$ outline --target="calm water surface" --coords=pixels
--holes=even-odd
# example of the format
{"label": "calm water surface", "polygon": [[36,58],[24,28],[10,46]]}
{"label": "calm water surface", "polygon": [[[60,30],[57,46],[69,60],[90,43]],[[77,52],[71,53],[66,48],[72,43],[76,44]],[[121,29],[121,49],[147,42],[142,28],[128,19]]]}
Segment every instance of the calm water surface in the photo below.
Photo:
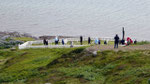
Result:
{"label": "calm water surface", "polygon": [[25,32],[30,33],[36,36],[43,35],[67,35],[78,36],[80,35],[96,37],[112,37],[116,34],[122,35],[121,34],[122,27],[125,27],[126,33],[126,38],[127,36],[140,40],[150,40],[150,1],[148,0],[0,0],[0,31],[14,31]]}

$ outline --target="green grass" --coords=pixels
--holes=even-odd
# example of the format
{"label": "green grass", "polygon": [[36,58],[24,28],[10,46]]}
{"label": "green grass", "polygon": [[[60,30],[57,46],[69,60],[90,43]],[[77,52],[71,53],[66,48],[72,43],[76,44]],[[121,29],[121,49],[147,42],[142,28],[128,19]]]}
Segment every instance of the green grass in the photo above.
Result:
{"label": "green grass", "polygon": [[11,39],[22,41],[26,42],[27,41],[32,41],[36,40],[30,37],[14,37]]}
{"label": "green grass", "polygon": [[8,50],[0,50],[0,59],[6,59],[7,61],[2,63],[0,69],[0,83],[7,84],[13,83],[16,84],[42,84],[46,83],[59,84],[147,84],[150,77],[150,50],[121,51],[115,52],[117,51],[106,51],[98,52],[98,56],[93,56],[90,52],[84,51],[85,47],[80,47],[82,48],[75,48],[53,49],[29,49],[12,51]]}
{"label": "green grass", "polygon": [[150,42],[148,41],[140,41],[142,42],[137,42],[137,46],[138,45],[150,44]]}
{"label": "green grass", "polygon": [[19,50],[15,51],[5,50],[0,50],[0,60],[4,60],[8,59],[5,63],[1,63],[0,72],[0,82],[17,82],[19,80],[25,80],[33,76],[41,76],[44,74],[40,74],[39,70],[38,69],[45,66],[54,60],[58,58],[63,54],[67,53],[72,50],[74,50],[74,48],[69,48],[71,49],[33,49]]}
{"label": "green grass", "polygon": [[[53,69],[51,70],[55,70],[61,73],[62,73],[63,77],[72,77],[76,79],[79,79],[77,82],[82,82],[80,79],[84,80],[88,84],[94,84],[92,83],[99,84],[138,84],[136,83],[143,84],[147,84],[148,80],[150,77],[150,68],[149,63],[150,65],[150,60],[148,59],[150,56],[150,51],[138,51],[126,52],[118,51],[120,52],[108,51],[106,51],[99,53],[97,57],[92,57],[92,55],[89,57],[78,57],[78,54],[76,58],[73,62],[69,61],[73,59],[72,57],[66,58],[62,58],[57,60],[67,59],[71,59],[70,60],[63,62],[61,62],[55,65],[51,66]],[[59,69],[55,69],[54,67],[56,66],[60,68]],[[67,62],[72,62],[69,64],[65,63]],[[57,75],[60,76],[60,75],[61,74]],[[66,81],[65,79],[64,82]]]}

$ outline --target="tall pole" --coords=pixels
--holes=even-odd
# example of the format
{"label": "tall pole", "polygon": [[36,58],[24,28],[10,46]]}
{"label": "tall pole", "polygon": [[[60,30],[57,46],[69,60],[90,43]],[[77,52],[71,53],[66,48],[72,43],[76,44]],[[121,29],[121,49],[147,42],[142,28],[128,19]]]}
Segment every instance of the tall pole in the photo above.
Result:
{"label": "tall pole", "polygon": [[123,26],[122,31],[123,35],[121,43],[122,43],[123,46],[125,43],[125,31]]}
{"label": "tall pole", "polygon": [[125,40],[125,31],[123,26],[122,31],[123,35],[122,40]]}

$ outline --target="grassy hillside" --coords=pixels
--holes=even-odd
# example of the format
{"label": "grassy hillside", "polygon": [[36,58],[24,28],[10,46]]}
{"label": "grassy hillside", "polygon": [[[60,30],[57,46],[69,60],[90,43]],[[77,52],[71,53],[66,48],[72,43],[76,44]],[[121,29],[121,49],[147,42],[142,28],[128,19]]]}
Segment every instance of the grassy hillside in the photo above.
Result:
{"label": "grassy hillside", "polygon": [[36,40],[30,37],[14,37],[11,39],[22,41],[26,42],[27,41],[32,41]]}
{"label": "grassy hillside", "polygon": [[119,51],[118,52],[112,51],[103,51],[101,52],[99,51],[97,56],[92,55],[92,53],[85,51],[84,52],[84,48],[68,48],[63,49],[34,49],[18,50],[14,51],[6,50],[0,50],[0,83],[7,84],[11,83],[12,84],[42,84],[46,83],[59,84],[147,84],[148,80],[150,77],[150,50],[140,51],[125,51],[127,52]]}
{"label": "grassy hillside", "polygon": [[23,81],[23,82],[30,78],[34,76],[40,76],[44,75],[40,73],[38,69],[42,67],[44,67],[55,59],[59,58],[63,54],[70,52],[72,50],[74,50],[74,48],[70,49],[35,49],[19,50],[15,51],[5,50],[0,50],[0,65],[1,63],[0,68],[0,83],[5,82],[18,82]]}

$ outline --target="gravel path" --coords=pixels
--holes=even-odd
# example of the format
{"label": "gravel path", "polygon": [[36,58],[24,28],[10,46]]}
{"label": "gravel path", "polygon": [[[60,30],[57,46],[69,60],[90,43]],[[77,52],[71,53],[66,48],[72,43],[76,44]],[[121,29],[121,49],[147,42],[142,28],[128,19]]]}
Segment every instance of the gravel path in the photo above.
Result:
{"label": "gravel path", "polygon": [[99,51],[109,50],[113,50],[117,51],[120,50],[124,51],[133,50],[150,50],[150,44],[146,45],[137,45],[123,46],[119,46],[119,48],[118,49],[114,49],[114,46],[112,45],[98,45],[92,46],[86,49],[89,51],[96,51],[101,50]]}

